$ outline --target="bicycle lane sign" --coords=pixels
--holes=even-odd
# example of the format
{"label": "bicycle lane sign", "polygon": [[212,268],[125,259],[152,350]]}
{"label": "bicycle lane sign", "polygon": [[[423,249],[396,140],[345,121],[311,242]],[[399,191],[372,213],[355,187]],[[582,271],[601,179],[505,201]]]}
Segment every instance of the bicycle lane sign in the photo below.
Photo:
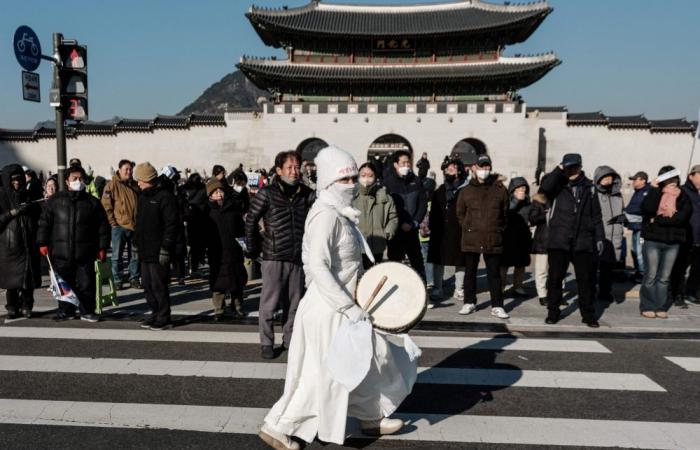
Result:
{"label": "bicycle lane sign", "polygon": [[14,36],[13,45],[16,58],[20,65],[26,70],[31,72],[37,69],[41,62],[41,46],[37,35],[30,27],[22,25],[17,29]]}

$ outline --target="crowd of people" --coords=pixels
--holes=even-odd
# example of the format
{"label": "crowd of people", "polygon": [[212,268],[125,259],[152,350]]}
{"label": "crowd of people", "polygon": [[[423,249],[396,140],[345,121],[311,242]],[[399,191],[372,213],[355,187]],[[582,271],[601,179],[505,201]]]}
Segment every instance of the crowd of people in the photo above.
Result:
{"label": "crowd of people", "polygon": [[[679,170],[666,165],[652,181],[643,171],[630,178],[635,193],[625,205],[622,193],[623,179],[613,168],[599,165],[588,179],[580,154],[566,154],[559,165],[532,184],[520,177],[505,179],[487,154],[445,157],[440,186],[425,154],[416,162],[409,151],[399,150],[384,158],[375,157],[360,166],[344,194],[358,213],[357,223],[372,255],[363,255],[364,269],[386,260],[409,263],[425,282],[431,307],[448,297],[444,277],[448,266],[454,273],[453,298],[464,303],[458,313],[465,315],[477,312],[477,272],[483,258],[492,315],[503,320],[510,317],[503,304],[508,295],[528,297],[526,270],[531,266],[538,300],[546,309],[546,324],[558,323],[568,268],[573,264],[582,321],[591,327],[598,327],[594,302],[616,302],[613,285],[624,272],[629,239],[634,272],[628,277],[641,284],[639,313],[646,318],[667,318],[671,305],[682,308],[699,304],[700,270],[700,166],[693,166],[684,184]],[[61,181],[55,174],[46,179],[18,163],[5,166],[0,175],[0,288],[5,289],[8,318],[31,317],[34,300],[33,290],[41,286],[42,258],[49,258],[56,273],[73,288],[81,304],[60,302],[56,320],[80,319],[94,323],[100,319],[95,313],[95,260],[105,261],[110,251],[113,275],[117,288],[143,289],[152,314],[140,326],[156,331],[171,326],[169,284],[185,284],[185,278],[208,278],[215,318],[245,315],[244,290],[253,266],[259,263],[263,281],[259,307],[259,322],[262,357],[271,359],[289,347],[296,312],[307,287],[301,249],[307,216],[318,195],[317,164],[292,151],[278,153],[271,170],[246,171],[241,164],[230,175],[222,165],[213,166],[210,177],[186,170],[184,174],[170,164],[158,170],[147,162],[120,161],[110,180],[95,176],[74,158]],[[280,347],[275,348],[273,320],[281,307],[284,336]],[[512,288],[506,281],[512,267]]]}

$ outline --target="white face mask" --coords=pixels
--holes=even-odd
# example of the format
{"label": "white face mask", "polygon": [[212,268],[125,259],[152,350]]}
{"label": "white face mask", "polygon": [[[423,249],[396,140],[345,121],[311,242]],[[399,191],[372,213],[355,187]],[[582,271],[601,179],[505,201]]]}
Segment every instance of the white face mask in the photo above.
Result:
{"label": "white face mask", "polygon": [[490,170],[481,169],[477,169],[476,172],[477,177],[482,180],[485,180],[490,176],[491,172]]}
{"label": "white face mask", "polygon": [[352,184],[338,183],[334,183],[328,188],[340,201],[343,206],[347,206],[351,205],[353,199],[357,196],[359,188],[358,189],[358,184],[354,183]]}
{"label": "white face mask", "polygon": [[361,185],[364,187],[368,187],[374,184],[375,182],[375,178],[373,177],[360,177],[359,180],[360,185]]}
{"label": "white face mask", "polygon": [[411,168],[409,167],[400,167],[398,170],[399,174],[404,177],[408,175],[411,172]]}
{"label": "white face mask", "polygon": [[244,187],[239,185],[234,185],[233,188],[234,191],[238,193],[241,193],[243,191]]}
{"label": "white face mask", "polygon": [[72,191],[81,191],[85,189],[85,184],[80,180],[77,180],[69,182],[69,189]]}

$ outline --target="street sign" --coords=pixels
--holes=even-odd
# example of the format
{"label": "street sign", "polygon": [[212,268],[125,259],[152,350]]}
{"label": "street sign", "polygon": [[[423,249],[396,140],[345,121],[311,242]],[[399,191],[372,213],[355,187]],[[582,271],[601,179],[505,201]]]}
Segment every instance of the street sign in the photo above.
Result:
{"label": "street sign", "polygon": [[27,101],[41,102],[40,89],[40,78],[38,73],[22,71],[22,79],[23,99]]}
{"label": "street sign", "polygon": [[39,67],[41,60],[41,46],[37,35],[30,27],[22,25],[15,32],[13,43],[16,58],[20,65],[26,70],[30,72],[34,71]]}
{"label": "street sign", "polygon": [[60,107],[61,105],[61,96],[60,89],[54,88],[49,91],[49,102],[51,107]]}

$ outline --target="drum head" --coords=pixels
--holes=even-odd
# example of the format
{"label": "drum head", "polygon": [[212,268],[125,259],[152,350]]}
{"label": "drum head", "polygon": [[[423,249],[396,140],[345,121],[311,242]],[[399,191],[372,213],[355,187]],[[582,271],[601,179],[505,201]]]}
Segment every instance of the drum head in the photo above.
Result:
{"label": "drum head", "polygon": [[402,332],[408,330],[421,320],[427,309],[427,302],[426,289],[422,279],[413,269],[403,264],[395,262],[388,262],[373,266],[363,276],[357,286],[356,298],[359,306],[364,308],[383,277],[387,276],[387,280],[369,307],[368,312],[375,327],[388,332]]}

